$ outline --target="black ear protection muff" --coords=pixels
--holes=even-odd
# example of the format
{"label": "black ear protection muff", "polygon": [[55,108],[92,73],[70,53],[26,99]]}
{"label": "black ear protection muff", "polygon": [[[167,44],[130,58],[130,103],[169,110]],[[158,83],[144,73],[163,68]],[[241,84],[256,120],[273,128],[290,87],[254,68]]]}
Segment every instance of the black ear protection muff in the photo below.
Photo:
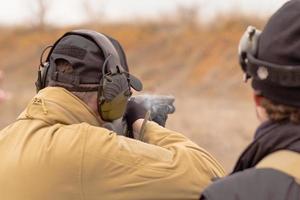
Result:
{"label": "black ear protection muff", "polygon": [[245,75],[244,80],[246,81],[251,78],[253,78],[261,81],[265,81],[273,84],[278,85],[285,87],[300,87],[300,66],[285,66],[276,64],[261,60],[257,58],[258,51],[258,47],[261,31],[255,28],[256,27],[249,26],[246,31],[243,35],[240,41],[238,55],[239,53],[239,59],[240,65]]}
{"label": "black ear protection muff", "polygon": [[[99,74],[103,74],[101,80],[99,80],[98,95],[98,111],[101,117],[105,121],[113,121],[122,117],[126,109],[128,99],[129,99],[132,94],[130,84],[130,74],[125,70],[121,64],[120,56],[112,43],[106,36],[97,32],[88,30],[75,30],[65,34],[55,43],[51,49],[45,62],[41,61],[41,65],[39,66],[38,77],[36,84],[37,91],[38,91],[46,87],[46,81],[48,76],[50,55],[51,55],[53,50],[60,40],[66,36],[71,35],[76,35],[84,37],[94,42],[104,54],[104,63],[101,71],[99,68]],[[46,50],[46,48],[41,56],[41,60]]]}
{"label": "black ear protection muff", "polygon": [[251,75],[247,73],[248,64],[249,63],[248,56],[248,55],[257,56],[258,48],[258,43],[261,32],[261,31],[255,28],[256,27],[249,26],[246,31],[241,38],[239,45],[238,51],[239,57],[239,61],[243,71],[245,72],[245,76],[244,78],[246,82],[250,77],[251,79]]}

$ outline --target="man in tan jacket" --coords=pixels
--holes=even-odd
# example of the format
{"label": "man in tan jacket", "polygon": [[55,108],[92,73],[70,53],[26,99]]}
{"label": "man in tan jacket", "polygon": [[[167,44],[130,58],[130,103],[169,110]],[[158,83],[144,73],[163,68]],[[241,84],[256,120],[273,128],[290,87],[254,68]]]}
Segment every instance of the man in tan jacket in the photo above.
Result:
{"label": "man in tan jacket", "polygon": [[[122,199],[126,200],[177,199],[198,199],[200,190],[211,183],[212,179],[225,175],[223,169],[211,155],[181,134],[164,128],[154,122],[143,124],[146,111],[141,105],[130,100],[126,107],[128,98],[131,94],[130,87],[141,90],[141,84],[135,77],[129,74],[124,52],[118,42],[109,37],[92,31],[82,30],[67,33],[54,44],[45,63],[42,64],[37,83],[38,93],[31,101],[16,121],[0,132],[0,200],[96,200],[103,199],[107,200]],[[140,138],[142,141],[118,135],[110,130],[103,128],[106,121],[111,121],[124,115],[129,128],[136,138]],[[126,103],[124,108],[124,98]]]}

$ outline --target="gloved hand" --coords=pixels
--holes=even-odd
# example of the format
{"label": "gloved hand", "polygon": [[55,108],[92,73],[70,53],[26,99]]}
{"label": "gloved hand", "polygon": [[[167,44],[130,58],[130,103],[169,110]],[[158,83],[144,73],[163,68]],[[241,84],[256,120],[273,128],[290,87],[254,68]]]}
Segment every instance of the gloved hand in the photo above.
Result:
{"label": "gloved hand", "polygon": [[144,119],[146,115],[147,111],[147,109],[142,105],[134,101],[130,100],[129,99],[126,110],[124,117],[125,121],[126,119],[127,125],[129,130],[132,130],[132,126],[135,121],[139,119]]}
{"label": "gloved hand", "polygon": [[175,112],[175,106],[173,105],[175,100],[176,99],[172,96],[156,95],[141,95],[133,97],[130,99],[132,100],[143,105],[147,110],[150,110],[151,114],[150,116],[151,120],[155,122],[164,127],[166,123],[169,114],[171,114]]}
{"label": "gloved hand", "polygon": [[116,133],[119,135],[126,136],[128,135],[128,131],[127,124],[126,120],[123,118],[119,118],[121,119],[118,119],[112,122],[107,122],[103,124],[103,127]]}
{"label": "gloved hand", "polygon": [[[151,112],[150,119],[162,126],[165,126],[167,119],[169,114],[175,113],[175,106],[173,105],[175,98],[171,96],[157,95],[140,95],[138,96],[132,97],[128,103],[126,111],[124,115],[123,119],[120,119],[108,124],[105,124],[104,127],[110,130],[112,130],[120,135],[124,135],[128,137],[134,138],[133,135],[132,124],[138,119],[144,119],[147,111]],[[141,132],[138,129],[137,132]]]}
{"label": "gloved hand", "polygon": [[170,106],[162,104],[157,104],[159,105],[153,105],[151,109],[151,120],[159,124],[160,126],[165,127],[167,119],[168,119],[168,114],[171,114],[175,108],[172,106]]}

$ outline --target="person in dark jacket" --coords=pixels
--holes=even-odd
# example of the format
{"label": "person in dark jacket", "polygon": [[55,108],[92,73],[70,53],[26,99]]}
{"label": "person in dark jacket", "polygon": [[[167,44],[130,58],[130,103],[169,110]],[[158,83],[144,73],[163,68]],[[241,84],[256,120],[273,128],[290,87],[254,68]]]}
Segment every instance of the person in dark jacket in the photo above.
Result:
{"label": "person in dark jacket", "polygon": [[254,97],[256,105],[257,115],[261,123],[255,134],[253,141],[242,154],[238,160],[231,175],[225,178],[217,180],[202,193],[201,200],[227,200],[231,199],[240,200],[299,200],[300,198],[300,82],[300,0],[292,0],[283,5],[270,19],[262,32],[253,27],[249,27],[242,37],[239,48],[239,55],[241,67],[245,73],[246,80],[252,78],[252,86],[254,90]]}

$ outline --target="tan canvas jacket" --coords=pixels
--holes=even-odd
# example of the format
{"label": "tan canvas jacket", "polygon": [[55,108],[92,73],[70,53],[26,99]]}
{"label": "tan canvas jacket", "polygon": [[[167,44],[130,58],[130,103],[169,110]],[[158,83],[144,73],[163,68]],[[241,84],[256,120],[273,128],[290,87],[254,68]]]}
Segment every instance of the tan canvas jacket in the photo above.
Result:
{"label": "tan canvas jacket", "polygon": [[0,132],[0,200],[114,200],[120,199],[124,200],[179,199],[198,199],[200,191],[210,183],[212,178],[225,175],[223,169],[211,155],[181,134],[165,129],[152,122],[147,123],[144,138],[145,143],[121,136],[101,127],[95,115],[84,103],[67,91],[61,88],[50,87],[41,91],[36,95],[16,121]]}

